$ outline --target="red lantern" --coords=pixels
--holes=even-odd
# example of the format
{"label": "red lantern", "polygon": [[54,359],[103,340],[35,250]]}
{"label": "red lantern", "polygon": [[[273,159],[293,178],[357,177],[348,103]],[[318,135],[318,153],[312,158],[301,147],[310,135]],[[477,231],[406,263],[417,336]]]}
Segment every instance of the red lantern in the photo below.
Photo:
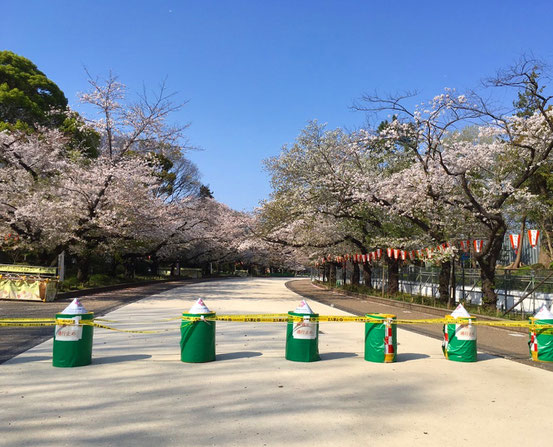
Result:
{"label": "red lantern", "polygon": [[536,248],[537,246],[539,235],[539,230],[537,230],[533,229],[535,230],[528,230],[528,237],[530,244],[532,248]]}
{"label": "red lantern", "polygon": [[520,234],[510,234],[509,236],[512,248],[515,250],[515,253],[518,253],[518,251],[520,244]]}

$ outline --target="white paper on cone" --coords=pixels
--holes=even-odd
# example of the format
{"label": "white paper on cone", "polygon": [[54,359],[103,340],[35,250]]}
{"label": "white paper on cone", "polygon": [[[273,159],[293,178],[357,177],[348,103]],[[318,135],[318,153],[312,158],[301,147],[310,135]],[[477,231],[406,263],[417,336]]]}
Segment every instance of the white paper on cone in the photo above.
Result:
{"label": "white paper on cone", "polygon": [[456,324],[455,333],[456,338],[463,341],[476,340],[476,326],[469,324]]}
{"label": "white paper on cone", "polygon": [[55,330],[55,340],[60,341],[78,341],[82,339],[83,326],[79,324],[81,317],[74,317],[76,325],[56,325]]}
{"label": "white paper on cone", "polygon": [[455,310],[451,313],[451,316],[455,318],[463,317],[466,318],[470,317],[470,315],[466,310],[462,304],[459,304]]}
{"label": "white paper on cone", "polygon": [[305,300],[302,300],[294,312],[297,313],[309,314],[313,314],[314,313],[310,307]]}
{"label": "white paper on cone", "polygon": [[535,317],[533,318],[546,320],[547,319],[553,319],[553,313],[547,309],[546,305],[544,303],[534,316]]}
{"label": "white paper on cone", "polygon": [[[469,340],[476,340],[476,327],[469,323],[467,324],[456,324],[455,331],[455,335],[458,340],[468,341]],[[470,317],[470,315],[466,310],[462,304],[459,304],[456,309],[452,312],[451,316],[455,318],[463,317],[466,318]]]}
{"label": "white paper on cone", "polygon": [[77,298],[76,298],[60,313],[65,314],[83,314],[87,313],[87,311],[83,305],[81,304]]}
{"label": "white paper on cone", "polygon": [[294,339],[315,339],[317,334],[317,330],[318,328],[317,323],[313,322],[306,321],[302,321],[294,324],[293,328],[292,335]]}
{"label": "white paper on cone", "polygon": [[205,304],[201,298],[199,298],[196,302],[190,309],[188,313],[193,314],[206,314],[211,312]]}

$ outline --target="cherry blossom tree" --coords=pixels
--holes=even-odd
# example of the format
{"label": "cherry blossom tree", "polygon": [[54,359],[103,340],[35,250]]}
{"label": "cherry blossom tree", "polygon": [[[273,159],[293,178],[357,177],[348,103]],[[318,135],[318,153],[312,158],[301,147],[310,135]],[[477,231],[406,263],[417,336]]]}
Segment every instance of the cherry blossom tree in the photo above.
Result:
{"label": "cherry blossom tree", "polygon": [[[403,105],[403,98],[364,97],[365,106],[358,108],[369,111],[391,110],[397,117],[387,128],[379,132],[367,132],[367,138],[385,142],[391,150],[396,150],[399,144],[411,159],[408,166],[391,177],[397,188],[387,188],[395,203],[432,217],[432,204],[437,203],[449,212],[443,216],[461,215],[476,223],[485,235],[486,243],[482,252],[475,255],[481,270],[484,304],[494,307],[498,300],[494,289],[495,269],[507,227],[506,216],[514,208],[533,199],[526,186],[541,166],[550,159],[553,148],[553,116],[549,106],[550,98],[541,93],[541,86],[534,74],[538,66],[531,61],[524,60],[488,83],[492,86],[523,91],[536,103],[536,111],[529,116],[512,115],[512,110],[502,111],[492,109],[487,101],[473,91],[463,96],[449,89],[428,103],[412,110]],[[478,124],[478,134],[470,142],[462,137],[462,128]],[[444,217],[433,216],[432,222],[444,222]]]}
{"label": "cherry blossom tree", "polygon": [[[382,206],[382,201],[375,198],[369,200],[358,192],[361,185],[372,184],[381,170],[382,161],[370,154],[366,147],[360,144],[358,135],[347,133],[341,130],[328,131],[316,123],[311,123],[300,135],[293,146],[283,148],[280,155],[267,161],[267,167],[271,173],[274,191],[270,200],[264,203],[260,216],[260,228],[266,240],[294,247],[306,247],[315,255],[314,249],[318,249],[320,254],[341,254],[352,251],[364,254],[386,242],[397,242],[402,235],[413,237],[419,232],[412,223]],[[398,290],[397,259],[387,259],[390,269],[389,292]],[[363,262],[363,277],[368,286],[371,281],[371,265]],[[353,283],[358,283],[360,275],[359,265],[354,263]]]}
{"label": "cherry blossom tree", "polygon": [[[168,206],[170,200],[185,197],[189,185],[198,183],[197,169],[184,158],[185,144],[182,133],[186,126],[175,126],[168,123],[168,115],[181,107],[173,105],[163,85],[152,100],[146,94],[140,95],[137,101],[125,103],[124,88],[113,76],[103,84],[90,79],[91,91],[82,95],[82,100],[100,109],[103,117],[86,125],[99,131],[101,139],[97,157],[89,158],[85,150],[68,149],[68,139],[59,131],[41,128],[36,134],[28,135],[17,131],[0,133],[1,186],[4,198],[1,211],[2,226],[20,235],[19,246],[31,251],[41,251],[42,263],[47,255],[53,258],[63,250],[67,250],[79,259],[80,278],[86,279],[90,254],[95,251],[112,252],[108,247],[126,248],[136,252],[136,245],[148,245],[147,241],[161,239],[160,222],[171,222],[176,209],[184,208],[177,203]],[[160,175],[160,156],[178,166],[171,197],[161,186],[163,179]]]}

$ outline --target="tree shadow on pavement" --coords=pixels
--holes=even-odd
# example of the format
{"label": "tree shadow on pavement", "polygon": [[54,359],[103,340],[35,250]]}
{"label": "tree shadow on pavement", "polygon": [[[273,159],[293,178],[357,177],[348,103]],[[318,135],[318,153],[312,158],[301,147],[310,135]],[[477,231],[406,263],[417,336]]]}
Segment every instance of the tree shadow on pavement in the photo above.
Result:
{"label": "tree shadow on pavement", "polygon": [[52,356],[38,356],[30,355],[28,356],[17,357],[12,359],[11,359],[10,363],[13,364],[19,364],[35,362],[40,361],[48,360],[52,361]]}
{"label": "tree shadow on pavement", "polygon": [[502,356],[485,353],[478,352],[477,355],[477,362],[492,360],[496,360],[500,358]]}
{"label": "tree shadow on pavement", "polygon": [[144,360],[152,357],[151,355],[141,354],[137,354],[133,355],[121,355],[93,358],[92,361],[93,364],[101,364],[120,363],[139,360]]}
{"label": "tree shadow on pavement", "polygon": [[256,357],[260,356],[263,354],[261,352],[253,351],[237,351],[239,352],[234,352],[219,354],[216,355],[216,361],[227,360]]}
{"label": "tree shadow on pavement", "polygon": [[345,358],[358,357],[358,353],[348,352],[328,352],[326,353],[322,353],[320,354],[321,360],[325,361],[326,360],[332,360]]}
{"label": "tree shadow on pavement", "polygon": [[404,353],[400,354],[397,354],[396,358],[396,362],[403,362],[413,360],[421,359],[425,358],[429,358],[430,356],[426,354],[414,353]]}

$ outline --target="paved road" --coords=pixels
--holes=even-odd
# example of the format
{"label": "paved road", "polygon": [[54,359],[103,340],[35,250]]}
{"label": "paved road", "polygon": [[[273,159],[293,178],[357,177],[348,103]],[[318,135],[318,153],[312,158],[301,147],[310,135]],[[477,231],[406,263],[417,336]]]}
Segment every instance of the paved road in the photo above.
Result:
{"label": "paved road", "polygon": [[[413,319],[437,318],[436,313],[427,313],[412,309],[408,310],[389,300],[391,304],[383,304],[381,299],[373,300],[369,297],[365,298],[356,297],[329,290],[313,285],[309,279],[291,281],[286,284],[289,289],[307,298],[315,300],[358,315],[363,315],[367,313],[385,313],[396,314],[398,318]],[[528,342],[528,335],[520,332],[499,328],[478,326],[478,350],[483,352],[537,367],[553,371],[553,364],[549,363],[534,362],[529,359]],[[442,325],[429,325],[411,326],[405,325],[401,328],[442,340]],[[444,311],[443,315],[449,312]]]}
{"label": "paved road", "polygon": [[[203,280],[178,280],[180,281],[162,282],[89,295],[82,299],[88,311],[94,312],[96,316],[102,316],[118,308],[157,293],[163,292],[183,285],[199,282]],[[0,364],[52,337],[54,332],[53,327],[0,327]],[[55,314],[62,311],[74,298],[65,298],[51,302],[0,300],[0,318],[53,318]]]}
{"label": "paved road", "polygon": [[[439,340],[398,328],[399,360],[391,365],[364,361],[363,324],[324,322],[319,335],[321,361],[312,363],[291,362],[284,359],[286,323],[216,323],[217,361],[190,365],[180,361],[178,321],[167,319],[177,316],[200,296],[218,314],[281,313],[294,309],[302,298],[285,287],[285,279],[248,278],[193,284],[169,290],[123,306],[106,316],[127,329],[155,328],[161,331],[154,334],[133,334],[102,330],[95,330],[92,365],[79,368],[54,368],[51,361],[52,345],[51,339],[0,365],[0,446],[5,447],[115,446],[119,447],[248,446],[304,447],[369,446],[381,447],[428,446],[546,446],[551,444],[549,396],[553,395],[551,372],[483,353],[475,363],[461,363],[444,360]],[[346,313],[315,301],[309,301],[314,311],[324,315]]]}

